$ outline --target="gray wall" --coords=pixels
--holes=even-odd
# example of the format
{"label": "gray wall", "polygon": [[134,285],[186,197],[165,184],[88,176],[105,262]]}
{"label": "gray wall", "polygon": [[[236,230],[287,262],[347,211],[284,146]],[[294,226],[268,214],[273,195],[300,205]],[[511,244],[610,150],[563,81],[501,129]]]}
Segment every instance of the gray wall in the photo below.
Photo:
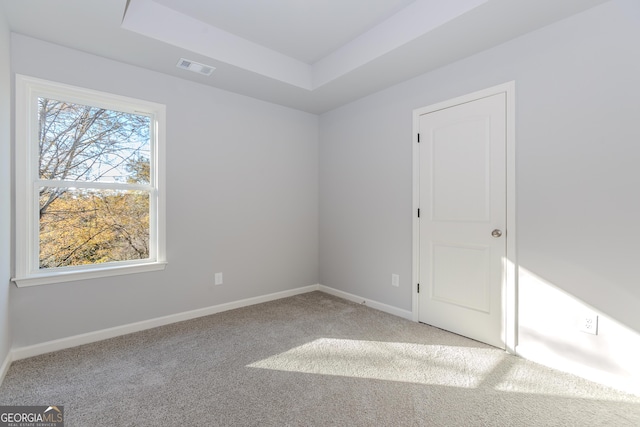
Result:
{"label": "gray wall", "polygon": [[[640,110],[640,54],[640,2],[633,0],[613,1],[438,70],[426,74],[320,116],[320,280],[321,284],[411,311],[412,206],[412,110],[512,80],[516,81],[517,205],[517,250],[522,274],[527,274],[520,302],[520,344],[525,348],[545,348],[559,358],[588,349],[587,365],[598,365],[592,354],[606,348],[607,334],[640,330],[640,294],[637,266],[640,255],[640,199],[637,192],[640,181],[640,128],[637,124]],[[576,331],[580,310],[591,307],[604,315],[600,337],[592,338]],[[558,299],[557,305],[535,295],[544,283]],[[391,273],[401,274],[400,288],[391,287]],[[575,304],[570,307],[561,301],[566,296]]]}
{"label": "gray wall", "polygon": [[9,318],[9,296],[11,255],[10,257],[11,229],[10,221],[11,215],[11,174],[10,125],[11,121],[10,108],[11,91],[10,78],[10,34],[3,16],[0,12],[0,366],[3,363],[11,347],[11,338]]}
{"label": "gray wall", "polygon": [[[20,347],[157,317],[315,284],[318,280],[318,120],[317,116],[266,103],[14,34],[12,38],[12,67],[17,73],[167,104],[167,257],[169,262],[166,271],[14,289],[12,293],[14,346]],[[213,286],[214,272],[224,272],[224,285]]]}

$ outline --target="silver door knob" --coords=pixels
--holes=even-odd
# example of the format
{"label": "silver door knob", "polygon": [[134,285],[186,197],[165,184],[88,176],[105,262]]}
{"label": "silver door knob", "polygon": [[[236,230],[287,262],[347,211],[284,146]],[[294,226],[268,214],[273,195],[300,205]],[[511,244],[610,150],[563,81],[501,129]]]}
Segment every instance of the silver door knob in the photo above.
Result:
{"label": "silver door knob", "polygon": [[502,231],[498,229],[494,229],[491,233],[491,236],[495,238],[498,238],[502,236]]}

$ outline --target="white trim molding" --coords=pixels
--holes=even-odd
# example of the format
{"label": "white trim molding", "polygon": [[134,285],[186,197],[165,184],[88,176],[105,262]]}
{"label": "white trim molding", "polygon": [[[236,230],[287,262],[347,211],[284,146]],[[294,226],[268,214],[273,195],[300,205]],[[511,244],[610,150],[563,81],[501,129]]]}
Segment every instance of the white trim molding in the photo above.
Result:
{"label": "white trim molding", "polygon": [[347,300],[361,304],[408,320],[412,320],[412,311],[405,310],[389,305],[369,299],[355,295],[339,290],[322,285],[319,285],[319,290],[322,292]]}
{"label": "white trim molding", "polygon": [[0,385],[1,385],[8,371],[13,360],[13,355],[12,351],[9,351],[6,356],[3,362],[0,366]]}

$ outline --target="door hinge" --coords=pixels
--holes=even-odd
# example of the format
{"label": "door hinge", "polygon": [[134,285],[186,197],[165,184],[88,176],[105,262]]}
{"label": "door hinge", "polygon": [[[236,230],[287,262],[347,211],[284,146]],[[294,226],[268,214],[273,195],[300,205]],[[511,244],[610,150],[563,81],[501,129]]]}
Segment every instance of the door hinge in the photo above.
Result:
{"label": "door hinge", "polygon": [[417,287],[417,293],[420,293],[420,285],[418,282]]}
{"label": "door hinge", "polygon": [[417,137],[417,142],[420,143],[420,135],[418,132]]}
{"label": "door hinge", "polygon": [[417,212],[417,217],[420,218],[420,210],[418,207]]}

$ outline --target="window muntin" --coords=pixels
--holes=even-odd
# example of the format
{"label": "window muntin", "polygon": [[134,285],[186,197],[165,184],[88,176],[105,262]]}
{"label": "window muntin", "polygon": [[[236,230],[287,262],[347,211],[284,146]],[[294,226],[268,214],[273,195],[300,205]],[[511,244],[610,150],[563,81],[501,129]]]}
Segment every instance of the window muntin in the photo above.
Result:
{"label": "window muntin", "polygon": [[20,286],[136,272],[139,265],[145,271],[161,268],[165,265],[164,252],[163,149],[164,106],[147,102],[16,75],[16,277],[15,282]]}

